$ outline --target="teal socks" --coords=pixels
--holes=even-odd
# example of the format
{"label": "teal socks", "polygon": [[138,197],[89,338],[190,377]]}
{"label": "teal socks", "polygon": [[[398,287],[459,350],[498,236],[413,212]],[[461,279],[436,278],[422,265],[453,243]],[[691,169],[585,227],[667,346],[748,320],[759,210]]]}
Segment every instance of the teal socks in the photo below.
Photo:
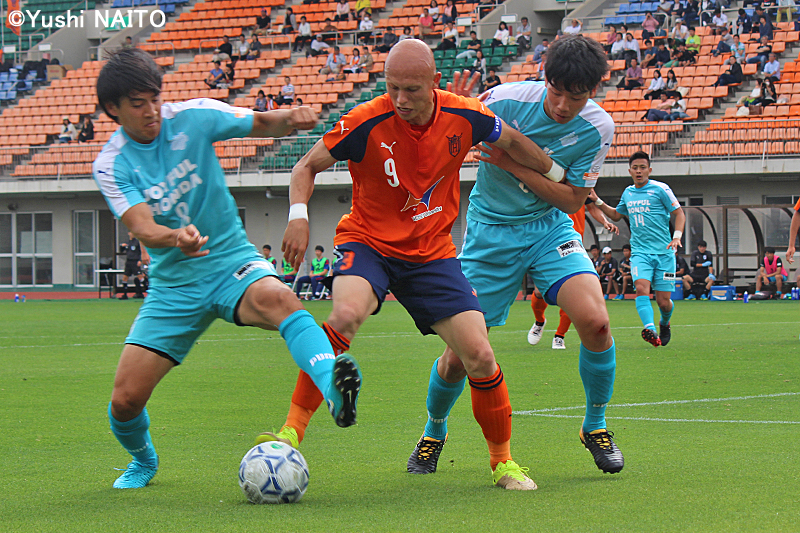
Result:
{"label": "teal socks", "polygon": [[158,460],[152,442],[149,430],[150,422],[146,407],[139,415],[130,421],[122,422],[115,419],[111,412],[111,402],[109,402],[108,413],[111,429],[117,439],[126,451],[132,455],[135,460],[145,465],[153,467],[157,466]]}
{"label": "teal socks", "polygon": [[635,298],[636,308],[644,327],[651,330],[656,331],[654,321],[654,311],[653,311],[649,296],[638,296]]}
{"label": "teal socks", "polygon": [[665,325],[669,324],[674,308],[674,304],[670,299],[670,305],[671,303],[670,309],[667,313],[663,311],[665,310],[661,309],[660,310],[661,315],[660,322],[661,325]]}
{"label": "teal socks", "polygon": [[332,392],[332,374],[335,361],[334,351],[328,338],[321,327],[317,325],[312,315],[307,310],[298,310],[285,319],[279,326],[279,331],[297,365],[310,376],[325,398],[329,399]]}
{"label": "teal socks", "polygon": [[424,435],[439,440],[443,440],[447,434],[447,419],[452,408],[463,391],[466,381],[466,377],[457,383],[449,383],[443,380],[439,375],[437,370],[438,362],[438,358],[434,363],[431,371],[427,399],[428,422],[425,427]]}
{"label": "teal socks", "polygon": [[615,344],[612,338],[612,344],[610,348],[602,352],[593,352],[588,350],[581,343],[579,355],[579,371],[586,395],[586,412],[583,424],[584,433],[606,428],[605,412],[607,404],[612,396],[615,377]]}

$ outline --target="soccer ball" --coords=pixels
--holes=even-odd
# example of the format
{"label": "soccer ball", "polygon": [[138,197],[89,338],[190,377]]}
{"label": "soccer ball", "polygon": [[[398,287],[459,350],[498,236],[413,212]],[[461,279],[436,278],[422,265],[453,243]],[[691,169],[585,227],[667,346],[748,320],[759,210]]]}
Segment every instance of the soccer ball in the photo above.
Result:
{"label": "soccer ball", "polygon": [[309,479],[308,467],[306,461],[300,452],[285,443],[275,441],[259,444],[250,449],[242,459],[239,470],[239,484],[250,502],[258,504],[265,503],[279,504],[284,503],[291,503],[299,501],[307,490]]}

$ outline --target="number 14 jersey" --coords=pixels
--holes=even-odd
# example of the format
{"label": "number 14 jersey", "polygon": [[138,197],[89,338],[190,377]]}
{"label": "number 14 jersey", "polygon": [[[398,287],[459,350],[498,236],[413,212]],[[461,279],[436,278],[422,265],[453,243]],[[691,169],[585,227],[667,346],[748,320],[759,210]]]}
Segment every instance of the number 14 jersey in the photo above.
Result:
{"label": "number 14 jersey", "polygon": [[651,179],[642,187],[637,189],[635,185],[628,186],[623,193],[616,210],[620,213],[628,216],[630,221],[632,253],[653,255],[674,254],[673,250],[666,248],[672,239],[669,229],[670,214],[681,206],[679,202],[667,184]]}

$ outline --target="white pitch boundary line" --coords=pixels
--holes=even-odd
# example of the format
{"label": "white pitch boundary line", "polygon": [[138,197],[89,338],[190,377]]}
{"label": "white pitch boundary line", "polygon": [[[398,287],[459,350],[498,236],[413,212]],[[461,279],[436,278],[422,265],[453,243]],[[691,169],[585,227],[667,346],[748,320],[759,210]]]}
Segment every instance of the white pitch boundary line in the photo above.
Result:
{"label": "white pitch boundary line", "polygon": [[[685,419],[663,418],[639,417],[606,417],[607,420],[623,420],[646,421],[669,422],[679,422],[684,423],[688,422],[711,423],[724,423],[747,424],[790,424],[795,425],[800,424],[800,421],[780,421],[758,420],[721,420],[699,419]],[[583,415],[571,415],[543,414],[537,413],[536,416],[555,418],[569,418],[584,419]]]}

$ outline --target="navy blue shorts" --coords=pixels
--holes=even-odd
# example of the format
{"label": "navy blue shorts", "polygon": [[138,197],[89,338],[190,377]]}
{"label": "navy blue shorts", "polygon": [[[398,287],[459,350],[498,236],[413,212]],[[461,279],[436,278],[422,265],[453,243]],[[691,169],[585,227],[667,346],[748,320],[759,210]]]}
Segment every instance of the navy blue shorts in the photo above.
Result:
{"label": "navy blue shorts", "polygon": [[434,334],[432,325],[442,319],[470,310],[482,311],[475,292],[461,271],[461,262],[455,258],[441,259],[423,263],[416,263],[384,256],[372,248],[364,244],[351,242],[335,246],[334,253],[337,259],[333,268],[333,277],[340,275],[352,275],[361,277],[369,282],[379,301],[378,309],[372,314],[377,314],[389,290],[393,294],[414,320],[416,326],[423,335]]}

